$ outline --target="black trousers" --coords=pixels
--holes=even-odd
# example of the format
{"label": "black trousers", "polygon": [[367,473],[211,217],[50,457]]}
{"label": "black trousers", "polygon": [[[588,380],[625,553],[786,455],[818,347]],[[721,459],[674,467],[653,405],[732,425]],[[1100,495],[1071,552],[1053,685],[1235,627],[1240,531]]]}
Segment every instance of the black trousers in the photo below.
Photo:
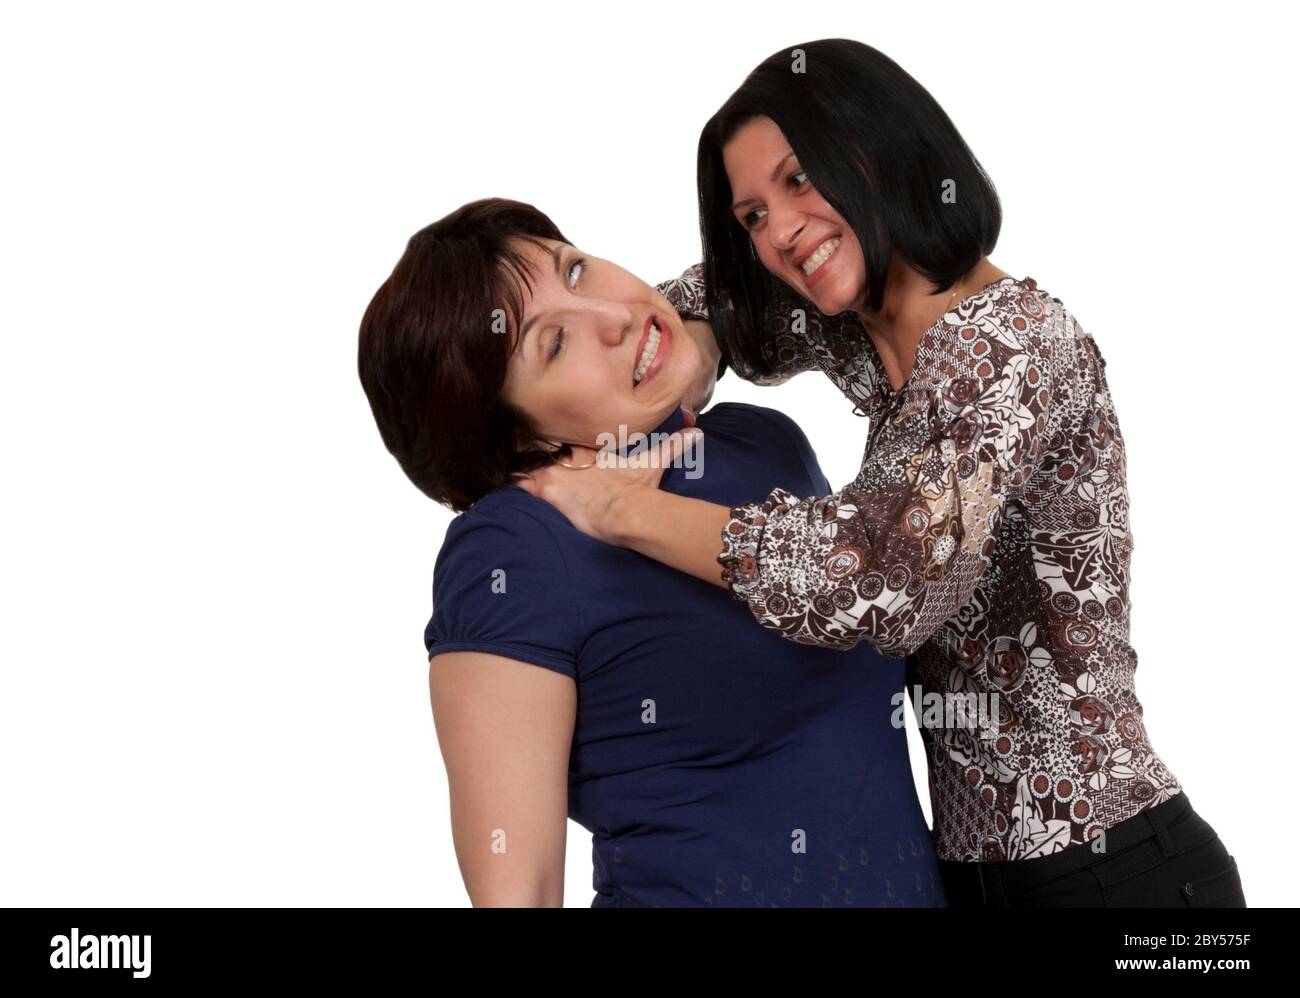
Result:
{"label": "black trousers", "polygon": [[1246,907],[1237,865],[1211,826],[1195,812],[1185,792],[1181,793],[1106,830],[1105,851],[1095,852],[1092,844],[1077,844],[1049,856],[1020,861],[971,863],[939,861],[949,907]]}

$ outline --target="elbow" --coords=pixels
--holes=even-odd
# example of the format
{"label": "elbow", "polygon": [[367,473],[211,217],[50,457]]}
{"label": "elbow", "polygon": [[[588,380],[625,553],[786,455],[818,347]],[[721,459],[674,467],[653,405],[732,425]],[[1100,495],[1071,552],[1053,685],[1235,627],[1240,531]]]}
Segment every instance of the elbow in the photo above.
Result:
{"label": "elbow", "polygon": [[564,901],[564,884],[562,869],[531,872],[491,882],[466,884],[472,907],[477,908],[562,908]]}
{"label": "elbow", "polygon": [[925,644],[930,635],[923,630],[917,602],[911,600],[904,606],[891,605],[889,613],[882,605],[871,603],[845,607],[837,606],[829,590],[815,591],[798,579],[790,585],[775,591],[743,592],[744,596],[755,618],[760,624],[785,638],[799,643],[847,652],[864,640],[885,657],[906,658]]}
{"label": "elbow", "polygon": [[917,652],[928,640],[931,635],[918,626],[920,622],[919,615],[910,610],[902,614],[906,619],[897,619],[882,621],[877,633],[871,642],[882,655],[893,658],[906,658]]}
{"label": "elbow", "polygon": [[563,892],[540,888],[533,890],[499,890],[478,892],[470,896],[473,908],[563,908]]}
{"label": "elbow", "polygon": [[905,611],[901,620],[898,616],[888,617],[878,607],[871,607],[865,615],[855,615],[849,619],[847,613],[829,621],[819,620],[815,614],[804,615],[810,623],[809,632],[817,643],[846,651],[865,641],[883,656],[893,658],[906,658],[920,649],[930,636],[917,626],[919,619],[914,613]]}
{"label": "elbow", "polygon": [[884,640],[874,643],[881,655],[891,658],[906,658],[917,652],[925,643],[925,638],[913,632],[908,632],[903,638]]}
{"label": "elbow", "polygon": [[808,642],[842,651],[851,650],[864,641],[882,656],[889,658],[905,658],[911,655],[925,643],[925,639],[912,633],[899,636],[895,635],[883,636],[867,629],[855,628],[849,631],[823,637]]}

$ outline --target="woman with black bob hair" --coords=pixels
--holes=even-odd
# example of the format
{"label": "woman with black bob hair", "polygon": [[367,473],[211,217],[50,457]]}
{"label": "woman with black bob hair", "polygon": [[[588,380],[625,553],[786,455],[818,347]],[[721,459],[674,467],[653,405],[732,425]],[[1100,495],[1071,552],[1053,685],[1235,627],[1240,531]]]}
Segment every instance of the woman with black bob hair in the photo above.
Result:
{"label": "woman with black bob hair", "polygon": [[[948,291],[994,249],[1002,225],[1001,207],[994,185],[948,117],[929,93],[889,58],[861,43],[833,38],[775,54],[761,64],[704,127],[698,147],[697,166],[703,257],[704,302],[717,340],[733,363],[763,378],[772,378],[784,358],[771,354],[767,321],[785,288],[762,263],[746,226],[737,223],[723,151],[743,125],[766,117],[780,129],[804,173],[817,178],[817,190],[851,228],[861,250],[866,277],[866,307],[881,313],[891,266],[908,265],[933,283],[935,293]],[[859,319],[845,324],[844,332],[866,343],[867,327]]]}
{"label": "woman with black bob hair", "polygon": [[[1137,655],[1129,643],[1130,533],[1125,448],[1099,348],[1059,299],[990,262],[1002,220],[995,187],[942,108],[924,88],[884,54],[858,42],[831,38],[780,51],[763,62],[704,126],[697,154],[703,261],[664,288],[683,317],[709,320],[726,362],[749,381],[773,385],[805,370],[821,370],[871,424],[861,469],[852,483],[832,495],[802,497],[781,488],[730,507],[664,492],[653,469],[541,470],[523,483],[591,536],[630,549],[730,591],[763,627],[797,643],[844,649],[866,642],[887,656],[906,657],[923,694],[915,705],[927,754],[936,848],[948,904],[1003,906],[1245,906],[1237,864],[1151,745],[1133,683]],[[986,707],[994,723],[971,726],[954,705]]]}

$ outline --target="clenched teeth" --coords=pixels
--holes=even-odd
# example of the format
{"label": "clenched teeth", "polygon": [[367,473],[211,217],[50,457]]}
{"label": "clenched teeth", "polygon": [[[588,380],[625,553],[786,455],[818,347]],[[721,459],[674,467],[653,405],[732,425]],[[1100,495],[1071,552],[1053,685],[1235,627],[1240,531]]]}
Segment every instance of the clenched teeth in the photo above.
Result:
{"label": "clenched teeth", "polygon": [[834,237],[827,240],[801,265],[806,276],[811,276],[834,252],[841,242],[842,237]]}
{"label": "clenched teeth", "polygon": [[640,383],[658,350],[661,336],[660,330],[656,323],[652,322],[650,333],[634,373],[634,386]]}

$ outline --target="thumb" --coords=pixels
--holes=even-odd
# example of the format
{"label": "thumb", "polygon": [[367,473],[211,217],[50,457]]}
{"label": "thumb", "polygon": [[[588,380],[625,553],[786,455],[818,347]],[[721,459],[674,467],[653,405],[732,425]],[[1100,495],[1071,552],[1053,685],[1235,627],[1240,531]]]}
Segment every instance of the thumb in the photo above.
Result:
{"label": "thumb", "polygon": [[697,427],[690,426],[672,434],[661,448],[661,454],[663,458],[663,468],[675,464],[677,457],[691,452],[703,439],[703,430]]}

